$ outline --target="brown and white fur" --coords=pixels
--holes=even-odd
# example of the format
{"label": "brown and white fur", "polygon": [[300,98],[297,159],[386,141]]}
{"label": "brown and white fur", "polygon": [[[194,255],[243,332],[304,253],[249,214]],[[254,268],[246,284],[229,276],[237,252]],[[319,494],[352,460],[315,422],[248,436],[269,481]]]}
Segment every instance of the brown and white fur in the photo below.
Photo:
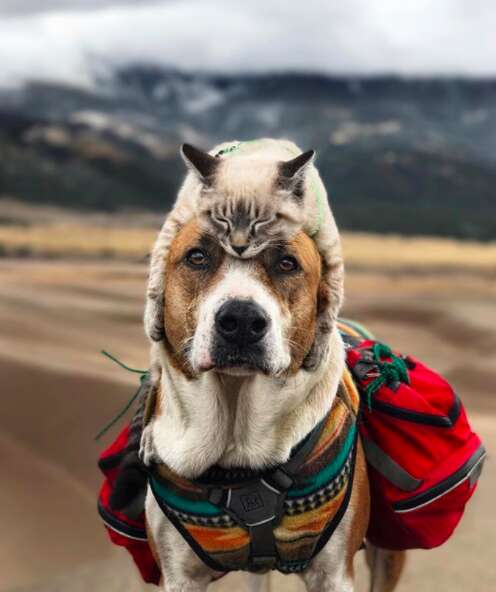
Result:
{"label": "brown and white fur", "polygon": [[[188,478],[195,478],[214,464],[260,468],[287,460],[291,450],[324,416],[332,405],[344,367],[344,346],[335,327],[330,333],[324,357],[312,373],[301,366],[314,342],[323,283],[321,256],[314,242],[302,231],[282,245],[270,247],[248,260],[231,256],[195,219],[177,227],[165,260],[156,249],[152,264],[162,274],[163,340],[152,342],[152,369],[158,392],[154,415],[142,434],[142,451],[145,462],[152,460],[165,463],[178,474]],[[359,446],[350,504],[339,526],[327,544],[301,576],[310,592],[353,592],[353,557],[363,541],[368,523],[369,493],[363,449]],[[149,536],[163,575],[163,589],[169,592],[202,592],[219,575],[200,561],[161,511],[149,491],[145,508]],[[255,342],[232,346],[230,332],[233,326],[220,324],[220,310],[229,310],[234,302],[250,306],[266,321],[252,326],[259,334]],[[393,582],[388,576],[373,592],[390,592]]]}
{"label": "brown and white fur", "polygon": [[160,264],[166,257],[176,230],[195,217],[204,229],[212,233],[231,256],[248,259],[265,249],[268,245],[287,240],[301,230],[313,237],[322,258],[323,271],[322,292],[315,339],[303,365],[308,369],[315,368],[325,354],[329,334],[334,326],[343,295],[343,266],[338,232],[321,178],[313,163],[314,151],[303,153],[293,142],[267,138],[239,144],[236,150],[216,158],[220,151],[237,143],[227,143],[214,147],[208,154],[188,145],[183,145],[181,153],[189,170],[173,209],[161,231],[153,253],[145,316],[145,325],[148,336],[155,341],[163,339],[163,286]]}

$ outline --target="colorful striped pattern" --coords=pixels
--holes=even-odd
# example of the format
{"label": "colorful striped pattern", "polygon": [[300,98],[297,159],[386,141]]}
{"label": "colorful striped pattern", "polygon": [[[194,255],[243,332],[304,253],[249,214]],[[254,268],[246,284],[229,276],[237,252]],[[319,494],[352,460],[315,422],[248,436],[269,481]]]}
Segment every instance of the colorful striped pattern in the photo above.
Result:
{"label": "colorful striped pattern", "polygon": [[374,335],[365,327],[361,324],[356,321],[348,319],[340,318],[337,323],[337,326],[341,333],[347,334],[357,338],[361,340],[366,339],[375,339]]}
{"label": "colorful striped pattern", "polygon": [[[297,482],[287,493],[282,521],[273,529],[278,557],[276,568],[285,573],[300,571],[307,566],[321,537],[338,512],[346,495],[348,483],[352,476],[354,450],[357,428],[356,419],[359,403],[359,396],[349,372],[345,370],[335,401],[316,444],[299,470]],[[248,531],[238,525],[226,512],[207,500],[208,484],[187,480],[178,476],[165,466],[161,466],[158,474],[151,477],[152,488],[159,503],[180,530],[197,544],[203,552],[225,571],[244,569],[248,566],[250,539]],[[232,482],[229,487],[237,487]]]}

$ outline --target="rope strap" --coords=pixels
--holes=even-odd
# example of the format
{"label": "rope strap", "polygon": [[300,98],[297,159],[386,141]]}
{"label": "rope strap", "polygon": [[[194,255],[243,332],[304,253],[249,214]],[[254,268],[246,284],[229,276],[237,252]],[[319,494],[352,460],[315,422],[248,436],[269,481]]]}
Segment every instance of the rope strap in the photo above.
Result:
{"label": "rope strap", "polygon": [[135,369],[128,366],[106,351],[102,349],[101,353],[127,371],[140,374],[140,385],[139,387],[124,406],[95,436],[95,440],[98,440],[125,415],[142,391],[143,386],[149,377],[149,372],[146,370]]}
{"label": "rope strap", "polygon": [[[392,350],[387,345],[380,343],[375,343],[372,348],[373,358],[377,366],[379,375],[365,387],[364,391],[367,399],[368,410],[372,412],[372,396],[384,385],[402,382],[410,385],[410,381],[406,364],[403,359],[393,354]],[[390,362],[383,359],[390,359]]]}

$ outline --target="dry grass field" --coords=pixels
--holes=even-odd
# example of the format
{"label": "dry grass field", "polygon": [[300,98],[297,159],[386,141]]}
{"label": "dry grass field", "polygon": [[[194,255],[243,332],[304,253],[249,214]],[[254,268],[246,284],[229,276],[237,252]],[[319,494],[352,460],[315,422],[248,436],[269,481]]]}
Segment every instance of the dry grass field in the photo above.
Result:
{"label": "dry grass field", "polygon": [[[107,541],[95,511],[96,493],[100,479],[95,463],[99,451],[116,431],[97,444],[93,436],[133,392],[135,379],[98,354],[103,347],[134,367],[147,367],[147,346],[141,325],[146,269],[145,258],[156,234],[155,220],[147,220],[145,229],[127,224],[124,220],[83,222],[73,217],[57,224],[49,219],[0,226],[0,244],[5,257],[0,259],[0,367],[2,378],[2,412],[0,416],[0,457],[2,461],[2,486],[0,490],[0,591],[105,591],[142,589],[129,559]],[[420,357],[450,378],[463,399],[490,452],[479,489],[458,532],[449,543],[436,551],[412,553],[400,591],[492,592],[495,588],[496,516],[492,494],[496,485],[496,470],[491,453],[496,445],[496,246],[431,239],[408,239],[349,234],[343,238],[348,271],[345,314],[367,324],[380,338],[405,351]],[[300,590],[296,580],[276,576],[268,585],[270,592]],[[215,585],[215,590],[243,590],[235,575]],[[366,591],[362,561],[359,557],[358,592]]]}
{"label": "dry grass field", "polygon": [[[103,223],[99,225],[79,223],[74,220],[52,223],[35,223],[28,226],[16,225],[0,226],[0,251],[6,256],[27,256],[41,258],[78,258],[87,259],[110,258],[122,260],[141,260],[147,255],[157,233],[157,228],[146,228],[134,226]],[[343,243],[348,267],[375,270],[402,271],[406,269],[424,271],[428,269],[496,273],[496,243],[463,242],[447,239],[391,236],[383,237],[359,233],[343,233]]]}
{"label": "dry grass field", "polygon": [[[131,261],[143,261],[149,252],[163,219],[163,215],[142,212],[98,213],[80,213],[49,206],[31,206],[3,197],[0,201],[0,253],[8,257],[61,258],[95,259],[106,258]],[[483,273],[496,278],[496,242],[483,243],[436,238],[389,236],[344,232],[343,242],[347,267],[354,270],[386,272],[391,271],[417,271],[424,274],[428,271]]]}

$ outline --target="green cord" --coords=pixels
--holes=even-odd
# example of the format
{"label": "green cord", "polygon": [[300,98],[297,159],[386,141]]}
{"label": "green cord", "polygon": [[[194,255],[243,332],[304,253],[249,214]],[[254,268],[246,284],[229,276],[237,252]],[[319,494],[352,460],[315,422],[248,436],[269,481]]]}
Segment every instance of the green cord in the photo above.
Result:
{"label": "green cord", "polygon": [[147,373],[149,371],[145,370],[137,369],[129,367],[105,350],[101,350],[101,354],[102,354],[107,357],[114,362],[124,369],[130,372],[142,374],[142,375]]}
{"label": "green cord", "polygon": [[[394,355],[390,348],[386,345],[381,343],[375,343],[372,349],[374,360],[380,373],[378,377],[376,378],[365,387],[365,394],[369,411],[372,411],[372,397],[383,385],[396,382],[402,382],[410,385],[407,367],[404,360]],[[382,362],[382,358],[390,358],[392,362]]]}
{"label": "green cord", "polygon": [[140,386],[125,405],[95,436],[95,440],[99,440],[112,426],[124,416],[140,394],[143,384],[149,377],[149,371],[136,369],[128,366],[104,350],[102,350],[101,353],[127,371],[140,374]]}
{"label": "green cord", "polygon": [[347,326],[355,331],[362,337],[369,340],[375,340],[375,336],[366,328],[361,324],[354,320],[348,319],[349,318],[340,317],[339,322]]}

